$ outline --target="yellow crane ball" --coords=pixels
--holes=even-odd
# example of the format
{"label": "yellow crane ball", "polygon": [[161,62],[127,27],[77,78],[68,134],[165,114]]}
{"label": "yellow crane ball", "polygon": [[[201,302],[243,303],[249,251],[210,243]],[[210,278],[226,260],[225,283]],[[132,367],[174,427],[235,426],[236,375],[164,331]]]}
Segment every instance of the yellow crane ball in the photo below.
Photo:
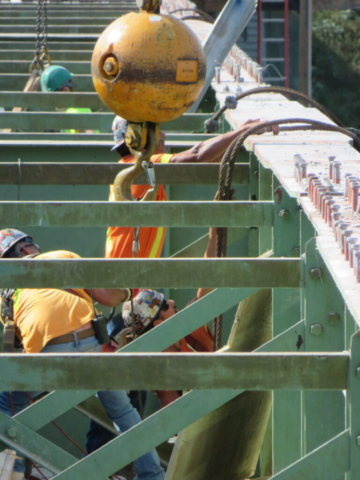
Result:
{"label": "yellow crane ball", "polygon": [[92,76],[95,89],[104,103],[116,114],[132,122],[146,122],[163,123],[178,117],[187,110],[196,100],[204,83],[206,71],[205,55],[197,37],[188,26],[175,17],[142,11],[138,13],[130,13],[119,18],[107,27],[99,38],[95,46],[92,58]]}

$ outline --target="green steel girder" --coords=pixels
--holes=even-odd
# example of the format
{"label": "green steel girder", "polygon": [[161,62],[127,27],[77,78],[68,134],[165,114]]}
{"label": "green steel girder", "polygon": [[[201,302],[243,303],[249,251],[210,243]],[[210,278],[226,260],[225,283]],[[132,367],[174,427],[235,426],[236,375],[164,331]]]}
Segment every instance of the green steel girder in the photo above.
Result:
{"label": "green steel girder", "polygon": [[[0,91],[22,91],[27,83],[29,79],[29,74],[17,74],[14,73],[10,74],[0,74]],[[94,88],[91,75],[74,75],[74,82],[76,86],[77,91],[82,92],[95,92]],[[17,34],[16,36],[15,33],[13,39],[9,34],[6,39],[12,43],[12,40],[18,40],[22,37]],[[29,47],[33,46],[36,39],[34,35],[29,41]],[[89,44],[93,50],[95,41],[91,39]],[[2,44],[2,40],[5,40],[4,35],[0,35],[0,45]],[[64,40],[66,39],[61,37],[57,40]],[[17,127],[5,127],[0,128],[15,128]],[[75,39],[72,40],[76,43],[78,41]]]}
{"label": "green steel girder", "polygon": [[340,434],[282,471],[271,477],[271,480],[298,480],[302,479],[321,480],[339,480],[343,474],[350,470],[349,448],[350,440],[349,431],[345,431]]}
{"label": "green steel girder", "polygon": [[[55,52],[51,51],[51,55],[53,63],[55,64],[61,61],[67,60],[68,61],[77,61],[75,60],[84,61],[91,61],[92,52],[89,48],[85,50],[69,50],[57,51]],[[0,49],[0,57],[2,61],[13,60],[26,60],[31,62],[34,57],[34,53],[33,49],[21,49],[23,50],[12,49]],[[14,21],[18,21],[16,18]]]}
{"label": "green steel girder", "polygon": [[[72,480],[85,477],[89,480],[98,480],[105,473],[109,475],[126,465],[155,446],[166,440],[190,424],[224,404],[243,392],[243,390],[194,390],[184,395],[175,402],[152,415],[130,430],[121,435],[101,449],[77,463],[73,467],[56,477],[60,480]],[[38,422],[40,424],[43,420],[40,415],[31,415],[37,411],[46,413],[45,405],[50,405],[53,409],[58,392],[54,392],[15,417],[21,422],[26,418],[34,423]],[[281,335],[261,347],[256,351],[279,351],[282,343],[278,344]],[[62,401],[58,400],[58,409],[63,408]],[[79,391],[74,393],[80,398]]]}
{"label": "green steel girder", "polygon": [[184,202],[173,201],[153,202],[34,202],[0,202],[0,224],[5,225],[10,217],[18,226],[27,227],[33,226],[52,227],[87,227],[130,226],[135,227],[140,225],[144,227],[162,226],[173,227],[209,227],[215,225],[219,227],[232,227],[271,226],[273,222],[273,202],[240,202],[236,201],[216,202],[212,201]]}
{"label": "green steel girder", "polygon": [[[72,143],[85,142],[111,142],[113,147],[113,135],[110,133],[80,133],[46,132],[25,132],[10,132],[8,133],[0,132],[0,142],[8,141],[8,145],[22,144],[21,142],[25,140],[31,145],[36,145],[40,140],[46,145],[52,141],[57,146],[64,142]],[[178,133],[167,131],[162,128],[162,129],[166,134],[166,143],[170,142],[174,142],[174,145],[184,145],[207,140],[215,137],[217,134],[189,133]]]}
{"label": "green steel girder", "polygon": [[[23,162],[29,162],[36,160],[39,162],[60,162],[67,158],[74,158],[78,163],[93,162],[108,162],[115,161],[119,158],[118,154],[110,151],[114,144],[113,140],[109,136],[106,142],[95,141],[81,142],[70,141],[56,142],[42,142],[18,141],[16,145],[13,141],[0,141],[0,148],[4,159],[8,161],[13,161],[19,158]],[[188,149],[196,145],[197,142],[185,141],[167,141],[167,149],[169,154],[176,153],[180,150]]]}
{"label": "green steel girder", "polygon": [[81,108],[89,108],[93,110],[101,110],[110,111],[102,102],[99,96],[94,92],[81,92],[83,93],[68,92],[65,96],[60,92],[53,92],[49,93],[39,92],[17,92],[9,91],[7,92],[0,92],[0,104],[5,108],[22,107],[38,109],[44,108],[48,109],[76,107]]}
{"label": "green steel girder", "polygon": [[347,399],[348,425],[350,429],[351,436],[350,441],[350,453],[351,473],[348,474],[347,480],[357,480],[359,476],[360,466],[360,414],[358,406],[359,406],[360,386],[360,331],[357,331],[352,337],[350,351],[350,360],[349,379],[350,389],[347,393]]}
{"label": "green steel girder", "polygon": [[[57,41],[48,39],[48,46],[52,55],[54,52],[65,51],[72,51],[93,50],[94,44],[84,41],[79,41],[73,42],[61,39]],[[17,39],[7,40],[1,40],[1,34],[0,36],[0,50],[8,49],[11,50],[15,49],[19,51],[25,51],[30,49],[33,53],[34,46],[34,42],[35,38],[27,39],[22,37]],[[32,56],[31,60],[34,58]],[[0,14],[1,17],[1,11]]]}
{"label": "green steel girder", "polygon": [[166,259],[157,259],[58,259],[54,260],[46,259],[3,259],[0,263],[0,288],[127,288],[151,288],[155,289],[172,287],[177,288],[222,288],[226,287],[239,288],[299,288],[301,284],[301,271],[302,261],[297,259],[251,259],[247,258],[195,259]]}
{"label": "green steel girder", "polygon": [[[111,185],[117,174],[121,171],[129,167],[129,164],[107,163],[55,163],[51,162],[41,163],[31,163],[27,162],[20,165],[21,185]],[[154,164],[156,179],[159,184],[174,185],[186,184],[191,185],[213,185],[218,184],[219,166],[215,164]],[[0,162],[0,184],[18,185],[19,181],[19,163],[6,163]],[[247,185],[248,181],[248,164],[239,163],[234,166],[232,184]],[[147,177],[143,174],[134,180],[134,184],[148,184]]]}
{"label": "green steel girder", "polygon": [[[217,289],[212,292],[170,318],[155,329],[138,338],[122,349],[121,352],[142,352],[161,351],[168,347],[201,326],[209,322],[216,316],[222,313],[258,290],[256,289]],[[95,390],[85,391],[76,390],[72,392],[65,392],[61,391],[53,392],[16,416],[17,419],[30,428],[38,430],[49,422],[95,393]]]}
{"label": "green steel girder", "polygon": [[76,462],[76,458],[53,444],[48,440],[33,431],[15,419],[8,416],[0,411],[0,449],[4,449],[5,445],[18,451],[35,462],[47,468],[54,473],[60,472]]}
{"label": "green steel girder", "polygon": [[[27,74],[29,71],[29,60],[9,60],[0,62],[0,73],[2,74],[19,72],[19,74]],[[81,74],[91,74],[91,65],[90,61],[67,61],[63,61],[62,65],[74,74],[78,75]],[[91,30],[95,27],[80,27],[70,26],[69,29],[84,30]],[[5,26],[0,24],[0,29],[4,31],[7,29],[10,31],[13,31],[14,27],[13,25]],[[22,31],[25,29],[31,28],[33,30],[34,26],[30,27],[18,27],[14,30]],[[104,27],[99,27],[99,34],[103,28]]]}
{"label": "green steel girder", "polygon": [[[307,352],[318,352],[343,351],[345,347],[344,340],[344,301],[333,280],[316,246],[317,242],[315,237],[306,244],[304,287],[303,293],[305,329],[304,345]],[[306,430],[304,434],[304,452],[308,453],[337,435],[345,429],[345,398],[342,392],[304,392],[302,401],[306,420]],[[312,274],[313,269],[318,269],[320,278],[315,278]],[[332,320],[336,314],[336,320]],[[336,416],[332,412],[337,412]]]}
{"label": "green steel girder", "polygon": [[[0,119],[0,128],[8,128],[20,130],[42,131],[51,130],[59,131],[63,129],[98,130],[110,133],[114,114],[110,112],[104,113],[73,113],[53,112],[49,113],[41,112],[2,112]],[[186,114],[172,121],[161,124],[164,131],[168,130],[193,131],[204,132],[204,123],[210,116],[206,114]],[[4,74],[0,76],[0,88],[1,86],[1,81],[7,76]],[[88,80],[91,80],[91,75]],[[21,88],[26,84],[24,83]]]}
{"label": "green steel girder", "polygon": [[[49,35],[63,34],[74,35],[81,35],[86,34],[99,36],[107,26],[106,22],[102,25],[92,25],[88,26],[84,25],[48,25],[48,31]],[[34,30],[34,26],[17,24],[19,25],[10,25],[0,24],[0,28],[3,35],[8,34],[31,34]]]}
{"label": "green steel girder", "polygon": [[328,390],[343,390],[348,388],[349,357],[348,353],[327,353],[320,356],[316,353],[217,353],[147,353],[123,353],[116,355],[88,354],[54,354],[47,356],[43,354],[0,354],[0,381],[3,389],[7,391],[37,391],[70,390],[76,385],[78,389],[115,390],[170,390],[215,389],[274,390],[282,389],[291,390],[305,389]]}
{"label": "green steel girder", "polygon": [[[63,11],[62,15],[56,16],[47,16],[48,24],[55,25],[101,25],[103,28],[115,20],[124,13],[120,11],[113,15],[88,17],[90,16],[81,16],[81,13],[75,17],[71,15],[67,15],[67,11]],[[7,16],[0,15],[0,23],[3,25],[19,25],[23,26],[28,25],[35,27],[37,19],[36,16],[31,16],[23,18],[16,16],[10,11]]]}

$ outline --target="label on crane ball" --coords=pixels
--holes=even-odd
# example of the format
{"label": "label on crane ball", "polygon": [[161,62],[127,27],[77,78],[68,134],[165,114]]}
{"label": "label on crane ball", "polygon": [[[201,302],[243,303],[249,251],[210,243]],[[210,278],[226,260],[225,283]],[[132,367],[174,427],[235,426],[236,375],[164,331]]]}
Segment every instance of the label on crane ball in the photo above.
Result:
{"label": "label on crane ball", "polygon": [[198,60],[177,60],[176,78],[176,82],[181,83],[194,83],[198,81]]}

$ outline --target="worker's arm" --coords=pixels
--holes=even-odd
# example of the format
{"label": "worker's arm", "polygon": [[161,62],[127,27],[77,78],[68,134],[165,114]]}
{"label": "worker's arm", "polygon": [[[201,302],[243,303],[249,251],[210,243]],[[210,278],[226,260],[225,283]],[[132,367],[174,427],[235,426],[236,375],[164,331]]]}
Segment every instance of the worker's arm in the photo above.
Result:
{"label": "worker's arm", "polygon": [[250,128],[262,122],[259,120],[249,120],[237,129],[238,130],[231,131],[208,140],[201,142],[190,149],[176,154],[171,158],[170,163],[213,163],[220,162],[226,150],[235,139]]}
{"label": "worker's arm", "polygon": [[127,300],[129,294],[128,289],[85,289],[86,293],[94,298],[95,300],[103,305],[110,307],[114,307]]}

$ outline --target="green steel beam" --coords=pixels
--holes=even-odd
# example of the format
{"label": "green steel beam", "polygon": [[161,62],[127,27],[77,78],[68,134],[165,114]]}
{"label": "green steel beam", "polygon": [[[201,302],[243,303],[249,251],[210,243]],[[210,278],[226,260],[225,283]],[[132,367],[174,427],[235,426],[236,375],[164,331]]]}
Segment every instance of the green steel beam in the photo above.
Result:
{"label": "green steel beam", "polygon": [[214,201],[182,202],[177,201],[149,202],[47,202],[28,201],[24,202],[0,202],[0,224],[6,224],[9,218],[19,226],[26,227],[34,226],[51,227],[75,227],[82,228],[87,227],[130,226],[135,227],[140,225],[144,227],[162,226],[173,227],[199,227],[222,226],[233,227],[268,226],[273,225],[273,202],[249,202],[227,201],[218,202]]}
{"label": "green steel beam", "polygon": [[[7,60],[0,63],[0,74],[9,73],[14,73],[19,72],[19,74],[24,74],[29,72],[29,60]],[[71,61],[67,60],[62,62],[62,65],[74,74],[91,74],[91,60],[75,61]],[[3,27],[0,25],[0,29]]]}
{"label": "green steel beam", "polygon": [[103,103],[97,93],[84,92],[82,93],[68,92],[65,96],[60,92],[53,92],[49,93],[39,92],[17,92],[10,91],[6,92],[0,92],[0,105],[5,108],[21,107],[32,108],[39,110],[43,109],[67,108],[71,107],[88,108],[95,110],[102,109],[106,111],[109,111]]}
{"label": "green steel beam", "polygon": [[[93,50],[95,43],[92,44],[88,42],[82,41],[73,42],[64,40],[56,41],[52,40],[48,41],[48,46],[52,56],[54,53],[56,59],[57,52],[64,50],[78,51],[87,50]],[[28,40],[24,39],[10,40],[0,40],[0,49],[2,50],[7,49],[11,50],[15,49],[19,51],[25,51],[30,49],[34,54],[34,39],[30,39]],[[1,11],[0,14],[1,17]]]}
{"label": "green steel beam", "polygon": [[[108,185],[112,184],[117,174],[129,166],[129,164],[103,163],[21,163],[20,172],[18,163],[0,163],[0,184],[12,184],[17,185],[19,181],[23,185]],[[155,164],[156,179],[159,184],[176,185],[184,184],[191,185],[213,185],[218,183],[219,169],[218,164]],[[236,164],[233,173],[232,184],[247,185],[248,179],[248,164]],[[147,184],[148,180],[144,174],[135,180],[133,184]]]}
{"label": "green steel beam", "polygon": [[[58,141],[47,142],[49,141],[38,142],[24,141],[18,141],[17,144],[13,141],[0,141],[0,147],[2,154],[2,158],[13,161],[19,158],[21,162],[29,162],[35,159],[39,162],[46,162],[50,160],[53,162],[59,163],[68,158],[74,158],[79,163],[98,162],[116,160],[119,158],[118,154],[111,151],[114,143],[109,136],[106,142],[97,141],[77,141],[65,141],[61,143]],[[181,151],[187,150],[197,145],[197,141],[171,140],[167,140],[167,150],[169,154],[177,153]]]}
{"label": "green steel beam", "polygon": [[[113,472],[129,463],[133,460],[183,429],[192,422],[196,421],[242,393],[244,390],[192,390],[170,405],[144,420],[141,424],[134,427],[103,448],[82,460],[69,470],[57,476],[57,480],[72,480],[76,478],[87,478],[87,480],[98,480],[106,472],[109,476]],[[268,348],[279,351],[278,338],[260,347],[257,351],[267,351]]]}
{"label": "green steel beam", "polygon": [[[48,130],[77,129],[84,130],[88,129],[95,130],[99,130],[110,133],[114,114],[110,112],[106,113],[73,113],[53,112],[49,113],[41,112],[2,112],[0,119],[0,128],[8,128],[20,130],[43,131]],[[173,121],[162,124],[164,130],[170,130],[186,132],[196,131],[200,132],[204,132],[204,122],[209,118],[209,114],[185,114]],[[0,87],[2,79],[6,78],[6,75],[0,75]]]}
{"label": "green steel beam", "polygon": [[[54,145],[56,147],[66,142],[77,144],[79,142],[96,142],[96,144],[103,142],[109,142],[109,144],[113,145],[113,135],[110,133],[77,133],[49,132],[33,133],[35,132],[12,132],[8,133],[0,132],[0,145],[6,145],[2,142],[7,141],[9,146],[11,145],[15,146],[21,144],[22,141],[26,140],[30,145],[34,145],[40,141],[51,142],[55,142]],[[177,133],[165,130],[165,128],[161,128],[166,134],[166,144],[170,143],[177,146],[182,145],[190,145],[216,137],[216,134],[192,133]],[[63,162],[55,162],[59,164]]]}
{"label": "green steel beam", "polygon": [[349,378],[350,388],[347,394],[347,401],[348,425],[350,428],[351,435],[350,446],[350,451],[351,473],[348,475],[347,480],[358,480],[359,476],[360,466],[360,414],[358,406],[359,405],[360,385],[360,333],[358,330],[352,337],[350,351],[350,361]]}
{"label": "green steel beam", "polygon": [[[51,54],[52,62],[56,64],[61,61],[91,61],[93,51],[89,48],[89,49],[76,51],[74,50],[70,50],[54,51],[51,48]],[[0,49],[0,57],[2,61],[15,60],[23,60],[32,61],[34,57],[34,49],[24,49],[20,50],[14,49]]]}
{"label": "green steel beam", "polygon": [[[307,455],[279,473],[271,477],[271,480],[298,480],[302,479],[321,480],[339,480],[343,474],[349,471],[352,466],[350,467],[349,455],[350,441],[349,431],[345,431],[340,434]],[[354,478],[358,478],[358,470]]]}
{"label": "green steel beam", "polygon": [[[60,34],[76,35],[80,35],[87,34],[95,37],[99,37],[108,24],[104,23],[103,25],[88,25],[90,26],[82,25],[48,25],[48,33],[50,36]],[[34,26],[28,25],[8,25],[0,23],[0,28],[2,35],[11,34],[18,34],[20,35],[33,33],[35,29]]]}
{"label": "green steel beam", "polygon": [[[99,25],[103,27],[103,28],[124,14],[121,12],[116,13],[118,14],[103,16],[95,16],[91,17],[87,16],[82,16],[81,15],[75,17],[71,15],[66,16],[67,12],[65,10],[62,15],[56,16],[47,16],[48,25],[54,26],[55,25]],[[2,25],[19,25],[23,26],[28,25],[32,26],[34,28],[37,22],[36,16],[30,16],[23,18],[16,16],[9,12],[8,16],[0,15],[0,21]]]}
{"label": "green steel beam", "polygon": [[59,473],[77,461],[77,459],[40,435],[36,433],[21,423],[1,412],[0,413],[0,448],[4,448],[4,445],[18,451],[28,458],[55,473]]}
{"label": "green steel beam", "polygon": [[[29,74],[0,74],[0,91],[23,91],[24,88],[29,79]],[[74,83],[76,87],[77,92],[95,92],[93,84],[91,75],[74,75]],[[35,43],[35,37],[30,41],[30,45]],[[93,48],[94,46],[94,41],[88,44]],[[0,45],[3,36],[0,33]],[[19,35],[16,35],[16,39],[19,40]],[[72,40],[76,43],[78,41],[75,39]],[[0,127],[3,128],[10,128],[8,127]]]}
{"label": "green steel beam", "polygon": [[325,353],[321,356],[317,353],[200,353],[141,353],[123,353],[116,355],[93,354],[89,355],[81,353],[44,355],[43,353],[35,354],[0,354],[0,382],[4,391],[37,391],[70,390],[76,385],[77,389],[116,390],[177,390],[206,389],[285,390],[343,390],[348,388],[349,353]]}
{"label": "green steel beam", "polygon": [[[79,163],[96,162],[116,160],[119,158],[118,154],[110,151],[115,143],[109,139],[105,142],[94,141],[70,142],[71,141],[61,143],[57,142],[43,142],[43,144],[37,142],[33,143],[24,141],[19,141],[17,145],[12,142],[0,142],[0,147],[2,154],[2,158],[9,160],[14,160],[19,159],[23,162],[31,161],[35,159],[39,162],[46,162],[50,160],[53,162],[60,162],[67,158],[74,158]],[[167,143],[167,149],[169,154],[175,153],[189,149],[197,144],[197,142],[185,141],[173,141],[169,140]]]}
{"label": "green steel beam", "polygon": [[280,258],[260,259],[239,258],[203,259],[160,259],[53,259],[3,259],[0,263],[0,288],[123,288],[127,287],[136,288],[151,288],[155,289],[164,288],[222,288],[226,287],[237,288],[298,288],[301,284],[301,271],[302,261],[298,259],[284,259]]}
{"label": "green steel beam", "polygon": [[[148,352],[161,351],[183,338],[194,330],[211,321],[214,317],[224,312],[257,291],[257,289],[217,289],[178,313],[163,323],[123,348],[120,352]],[[49,422],[95,393],[95,391],[77,391],[69,392],[60,391],[53,392],[34,404],[29,408],[19,413],[16,417],[20,422],[32,429],[38,430]]]}

